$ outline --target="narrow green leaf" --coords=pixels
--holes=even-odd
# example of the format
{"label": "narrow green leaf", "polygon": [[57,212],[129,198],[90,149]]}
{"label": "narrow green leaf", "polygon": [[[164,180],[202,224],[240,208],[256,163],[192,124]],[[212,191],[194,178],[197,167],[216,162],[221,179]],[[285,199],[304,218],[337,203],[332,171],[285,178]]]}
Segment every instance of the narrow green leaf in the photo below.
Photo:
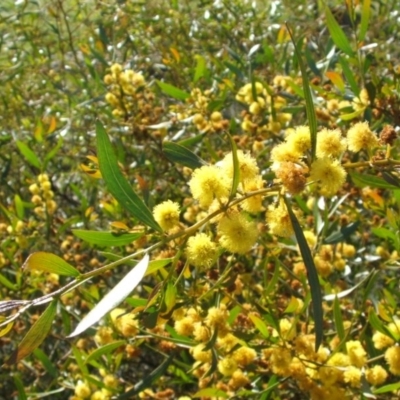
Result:
{"label": "narrow green leaf", "polygon": [[225,398],[229,398],[229,395],[224,391],[220,389],[211,387],[209,388],[204,388],[192,395],[193,398],[214,397]]}
{"label": "narrow green leaf", "polygon": [[230,196],[231,199],[235,197],[238,186],[240,182],[240,173],[239,162],[237,152],[237,147],[236,143],[231,136],[231,135],[228,134],[232,152],[233,164],[233,174],[231,191]]}
{"label": "narrow green leaf", "polygon": [[135,384],[135,386],[131,389],[117,397],[117,400],[126,400],[134,398],[135,395],[139,393],[145,389],[150,387],[154,387],[154,383],[162,376],[163,376],[172,362],[176,355],[171,355],[160,365],[153,371],[142,380]]}
{"label": "narrow green leaf", "polygon": [[164,301],[166,309],[162,310],[164,315],[169,313],[175,305],[176,303],[176,296],[177,292],[176,288],[172,282],[168,282],[166,290],[164,296]]}
{"label": "narrow green leaf", "polygon": [[336,296],[334,301],[333,308],[334,320],[336,328],[337,333],[340,340],[341,342],[345,337],[345,332],[342,315],[340,306],[340,302],[337,296]]}
{"label": "narrow green leaf", "polygon": [[0,272],[0,284],[5,287],[13,291],[17,291],[18,290],[18,286],[17,285],[13,283],[7,278],[2,274]]}
{"label": "narrow green leaf", "polygon": [[355,221],[355,222],[341,228],[340,231],[332,233],[329,237],[327,237],[324,241],[325,244],[334,244],[342,242],[347,240],[352,234],[356,232],[359,225],[360,225],[360,221]]}
{"label": "narrow green leaf", "polygon": [[306,69],[301,56],[300,50],[295,41],[291,30],[287,24],[287,28],[294,46],[296,58],[298,62],[301,72],[303,87],[304,97],[306,104],[306,112],[311,138],[311,149],[312,161],[314,161],[316,156],[317,134],[317,123],[316,116],[313,99],[308,78]]}
{"label": "narrow green leaf", "polygon": [[387,242],[390,240],[392,240],[395,244],[396,242],[398,233],[396,233],[389,229],[381,227],[377,227],[379,228],[372,228],[371,230],[374,235],[383,239]]}
{"label": "narrow green leaf", "polygon": [[363,114],[364,110],[362,109],[349,113],[345,114],[340,114],[340,119],[343,121],[350,121],[356,118],[357,118]]}
{"label": "narrow green leaf", "polygon": [[400,189],[396,186],[392,185],[385,180],[376,176],[372,175],[363,174],[355,172],[350,172],[349,174],[355,185],[358,186],[362,188],[368,186],[372,188],[388,189],[393,190],[398,190]]}
{"label": "narrow green leaf", "polygon": [[161,269],[170,264],[173,260],[173,258],[168,258],[166,259],[154,260],[149,263],[149,266],[146,272],[145,276],[150,275]]}
{"label": "narrow green leaf", "polygon": [[336,46],[342,51],[349,56],[354,56],[353,50],[345,34],[340,26],[332,14],[328,6],[325,7],[325,12],[328,30],[329,30],[331,37]]}
{"label": "narrow green leaf", "polygon": [[63,140],[61,136],[58,141],[56,146],[48,152],[44,158],[45,163],[46,163],[52,159],[58,152],[61,148],[63,144]]}
{"label": "narrow green leaf", "polygon": [[323,340],[323,314],[321,290],[318,275],[311,252],[301,227],[291,207],[289,200],[285,196],[284,199],[288,212],[295,234],[300,250],[307,272],[307,276],[311,294],[316,337],[315,350],[317,351]]}
{"label": "narrow green leaf", "polygon": [[[196,135],[179,141],[178,144],[186,148],[193,146],[201,142],[206,135],[205,133],[201,133],[201,134]],[[167,143],[169,143],[168,141]]]}
{"label": "narrow green leaf", "polygon": [[194,153],[185,147],[177,143],[171,142],[163,142],[163,152],[169,161],[181,164],[192,169],[198,168],[207,164],[206,162],[199,157]]}
{"label": "narrow green leaf", "polygon": [[389,384],[373,390],[373,394],[381,394],[389,392],[394,392],[400,389],[400,382],[395,383]]}
{"label": "narrow green leaf", "polygon": [[256,316],[257,315],[250,314],[249,317],[255,326],[265,338],[268,338],[270,336],[269,333],[267,326],[262,319]]}
{"label": "narrow green leaf", "polygon": [[129,244],[133,242],[143,236],[144,232],[130,233],[116,234],[112,232],[81,230],[73,229],[72,232],[75,236],[91,244],[96,245],[101,247],[124,246]]}
{"label": "narrow green leaf", "polygon": [[95,350],[86,358],[85,363],[87,364],[91,362],[92,361],[96,360],[104,355],[107,355],[122,346],[125,346],[127,342],[124,340],[120,340],[105,345]]}
{"label": "narrow green leaf", "polygon": [[17,193],[14,197],[14,201],[16,213],[17,217],[21,220],[25,219],[24,218],[25,210],[24,204],[21,198]]}
{"label": "narrow green leaf", "polygon": [[391,185],[396,186],[394,187],[400,188],[400,179],[396,176],[393,173],[384,171],[383,173],[382,171],[382,176],[385,181]]}
{"label": "narrow green leaf", "polygon": [[20,343],[17,348],[6,362],[9,365],[15,364],[33,352],[43,342],[51,328],[54,318],[56,314],[57,304],[57,300],[53,300],[46,309],[43,313],[30,329],[24,337]]}
{"label": "narrow green leaf", "polygon": [[79,271],[77,270],[61,258],[51,253],[43,252],[36,252],[30,255],[29,255],[22,267],[24,269],[33,269],[61,275],[76,277],[80,275]]}
{"label": "narrow green leaf", "polygon": [[275,261],[275,267],[273,275],[271,279],[269,280],[268,285],[265,289],[264,291],[264,295],[266,296],[272,292],[277,286],[276,286],[279,279],[280,273],[280,267],[279,263],[276,258]]}
{"label": "narrow green leaf", "polygon": [[77,346],[72,345],[71,347],[74,358],[74,361],[78,366],[83,376],[86,378],[89,374],[88,366],[86,365],[85,361],[87,357],[86,357],[84,352],[76,347]]}
{"label": "narrow green leaf", "polygon": [[371,0],[364,0],[363,3],[361,11],[361,20],[359,32],[358,37],[359,41],[362,42],[364,41],[366,33],[367,32],[370,18],[371,10]]}
{"label": "narrow green leaf", "polygon": [[75,337],[99,321],[103,316],[121,303],[139,284],[144,276],[149,263],[149,257],[147,253],[142,260],[128,273],[125,276],[113,289],[104,296],[101,300],[81,321],[72,333],[67,337],[70,338]]}
{"label": "narrow green leaf", "polygon": [[200,55],[195,55],[196,63],[195,71],[193,79],[193,83],[195,83],[200,79],[205,76],[206,70],[206,63],[204,57]]}
{"label": "narrow green leaf", "polygon": [[41,349],[37,348],[33,351],[33,354],[42,364],[47,372],[51,377],[56,378],[58,374],[58,368],[53,364],[49,358]]}
{"label": "narrow green leaf", "polygon": [[41,163],[39,159],[36,155],[25,143],[20,141],[16,141],[17,146],[19,150],[25,159],[33,166],[39,169],[41,168]]}
{"label": "narrow green leaf", "polygon": [[28,398],[26,393],[25,390],[24,384],[20,378],[19,374],[13,374],[13,378],[16,389],[17,387],[18,395],[18,400],[27,400]]}
{"label": "narrow green leaf", "polygon": [[184,101],[188,98],[190,97],[190,93],[189,93],[178,88],[170,84],[157,80],[157,85],[159,86],[163,93],[178,100]]}
{"label": "narrow green leaf", "polygon": [[344,74],[349,85],[354,95],[358,96],[360,92],[360,88],[358,86],[355,78],[353,73],[350,68],[347,60],[343,56],[339,56],[339,62],[342,68],[343,74]]}
{"label": "narrow green leaf", "polygon": [[112,149],[110,140],[101,122],[97,121],[96,125],[97,147],[98,156],[100,171],[108,189],[120,204],[134,216],[142,222],[157,231],[162,232],[162,230],[154,219],[153,215],[136,193],[121,172],[119,168],[117,159]]}

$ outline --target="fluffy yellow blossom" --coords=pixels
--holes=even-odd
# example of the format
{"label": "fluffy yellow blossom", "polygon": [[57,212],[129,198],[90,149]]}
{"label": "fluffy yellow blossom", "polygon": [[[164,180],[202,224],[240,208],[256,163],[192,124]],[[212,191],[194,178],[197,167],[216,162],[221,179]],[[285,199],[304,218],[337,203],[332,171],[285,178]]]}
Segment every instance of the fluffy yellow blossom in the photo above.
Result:
{"label": "fluffy yellow blossom", "polygon": [[230,333],[229,333],[225,335],[225,336],[217,338],[217,342],[218,346],[219,349],[223,349],[225,352],[229,352],[239,343],[239,339],[237,337]]}
{"label": "fluffy yellow blossom", "polygon": [[242,346],[234,352],[232,356],[239,366],[246,366],[250,364],[256,359],[257,355],[256,351],[253,349],[246,346]]}
{"label": "fluffy yellow blossom", "polygon": [[296,127],[294,132],[290,133],[286,140],[287,144],[295,150],[295,152],[304,155],[311,149],[311,138],[310,131],[308,126],[300,126]]}
{"label": "fluffy yellow blossom", "polygon": [[113,341],[114,340],[112,335],[113,331],[111,327],[107,327],[103,326],[98,328],[94,338],[96,342],[100,345],[104,345],[109,343]]}
{"label": "fluffy yellow blossom", "polygon": [[302,153],[301,153],[290,144],[285,142],[274,147],[271,152],[271,160],[273,163],[271,167],[274,171],[279,167],[279,163],[284,162],[290,162],[294,163],[298,162],[301,157],[302,157]]}
{"label": "fluffy yellow blossom", "polygon": [[[249,198],[248,198],[241,203],[241,208],[246,211],[252,213],[256,213],[262,211],[264,208],[262,204],[263,196],[261,195],[255,195]],[[244,188],[245,192],[251,192],[259,190],[263,188],[264,184],[261,176],[256,176],[254,179],[250,180],[245,183]]]}
{"label": "fluffy yellow blossom", "polygon": [[279,333],[278,331],[274,329],[273,332],[273,336],[276,337],[280,337],[285,340],[291,340],[295,337],[296,333],[296,328],[289,319],[285,318],[281,318],[279,322]]}
{"label": "fluffy yellow blossom", "polygon": [[274,348],[271,352],[270,358],[270,362],[273,372],[278,375],[283,376],[288,376],[289,374],[292,358],[290,350],[285,348]]}
{"label": "fluffy yellow blossom", "polygon": [[224,358],[218,362],[218,369],[220,373],[224,376],[232,376],[233,374],[237,369],[237,364],[235,360],[230,357],[226,357]]}
{"label": "fluffy yellow blossom", "polygon": [[348,356],[349,356],[350,362],[353,366],[360,368],[364,366],[367,360],[367,354],[359,340],[355,340],[357,341],[348,341],[346,344],[346,348]]}
{"label": "fluffy yellow blossom", "polygon": [[304,356],[310,359],[315,352],[314,350],[315,346],[315,335],[310,334],[308,335],[301,335],[296,337],[295,340],[295,347],[296,353],[297,353]]}
{"label": "fluffy yellow blossom", "polygon": [[229,382],[229,386],[233,389],[236,390],[249,384],[250,382],[249,378],[244,374],[242,370],[238,369],[234,371]]}
{"label": "fluffy yellow blossom", "polygon": [[322,194],[326,196],[332,196],[342,187],[345,182],[346,178],[346,172],[340,164],[338,160],[332,160],[328,158],[322,158],[314,161],[311,166],[310,176],[310,180],[318,182],[320,189]]}
{"label": "fluffy yellow blossom", "polygon": [[[243,183],[250,180],[254,180],[259,173],[259,168],[257,165],[256,159],[249,154],[244,153],[242,150],[238,150],[237,153],[239,168],[239,181]],[[234,174],[233,159],[232,153],[230,151],[224,158],[221,162],[221,168],[226,176],[232,179]]]}
{"label": "fluffy yellow blossom", "polygon": [[350,361],[349,356],[340,352],[336,353],[329,359],[327,364],[330,366],[347,367],[350,365]]}
{"label": "fluffy yellow blossom", "polygon": [[155,206],[153,210],[153,215],[156,221],[161,227],[164,230],[169,230],[175,227],[179,222],[179,218],[180,208],[179,204],[170,200],[167,200]]}
{"label": "fluffy yellow blossom", "polygon": [[91,390],[89,385],[83,382],[79,382],[75,387],[75,395],[82,399],[88,399],[91,394]]}
{"label": "fluffy yellow blossom", "polygon": [[203,233],[197,233],[196,235],[189,238],[187,242],[186,252],[188,260],[191,264],[199,268],[204,267],[210,267],[215,261],[217,257],[218,253],[218,248],[216,244],[211,239],[207,234]]}
{"label": "fluffy yellow blossom", "polygon": [[389,366],[389,369],[392,374],[399,376],[400,374],[400,347],[395,345],[388,348],[385,353],[385,358]]}
{"label": "fluffy yellow blossom", "polygon": [[266,215],[266,221],[268,225],[270,232],[275,235],[283,237],[289,237],[294,234],[293,228],[291,222],[286,206],[282,200],[276,205],[269,205]]}
{"label": "fluffy yellow blossom", "polygon": [[194,198],[199,201],[201,207],[208,208],[215,198],[220,199],[228,197],[231,187],[231,182],[221,168],[214,166],[204,166],[195,170],[189,183],[190,189]]}
{"label": "fluffy yellow blossom", "polygon": [[339,129],[332,130],[328,129],[324,129],[317,133],[317,141],[316,154],[318,158],[331,157],[339,157],[346,149],[347,143],[345,138],[343,138]]}
{"label": "fluffy yellow blossom", "polygon": [[388,347],[393,345],[394,344],[394,340],[390,337],[380,332],[375,332],[372,338],[374,345],[375,348],[379,350],[381,350]]}
{"label": "fluffy yellow blossom", "polygon": [[186,336],[190,336],[193,332],[195,327],[193,318],[192,318],[188,316],[176,321],[174,325],[176,332],[180,335]]}
{"label": "fluffy yellow blossom", "polygon": [[368,122],[358,122],[351,127],[347,133],[348,149],[353,152],[358,152],[363,149],[371,149],[377,147],[379,143],[378,139],[375,134],[371,131],[369,127]]}
{"label": "fluffy yellow blossom", "polygon": [[133,314],[125,311],[126,310],[119,308],[115,308],[117,309],[112,310],[110,314],[111,319],[114,325],[121,334],[126,337],[134,337],[138,332],[138,321],[135,319]]}
{"label": "fluffy yellow blossom", "polygon": [[205,350],[205,345],[201,343],[192,348],[191,349],[190,351],[194,359],[203,363],[208,363],[212,361],[212,355],[211,350]]}
{"label": "fluffy yellow blossom", "polygon": [[387,380],[388,374],[386,370],[381,366],[380,365],[376,365],[370,369],[367,369],[365,373],[366,378],[369,383],[374,386],[378,386],[382,384]]}
{"label": "fluffy yellow blossom", "polygon": [[329,386],[333,385],[337,382],[341,380],[343,376],[343,371],[337,367],[335,366],[322,366],[318,371],[318,375],[320,380],[324,385]]}
{"label": "fluffy yellow blossom", "polygon": [[206,325],[215,330],[217,328],[218,332],[227,334],[229,329],[227,322],[229,313],[224,304],[221,304],[220,307],[211,307],[208,311],[205,321]]}
{"label": "fluffy yellow blossom", "polygon": [[219,241],[222,247],[233,253],[243,254],[251,250],[258,237],[258,232],[256,223],[252,221],[245,215],[241,213],[236,213],[236,214],[225,216],[219,221],[217,230],[219,237]]}
{"label": "fluffy yellow blossom", "polygon": [[343,374],[344,380],[345,382],[351,384],[349,385],[356,388],[361,386],[361,370],[358,368],[351,366],[346,369]]}
{"label": "fluffy yellow blossom", "polygon": [[352,105],[355,111],[361,110],[359,111],[361,111],[365,109],[370,103],[368,92],[364,87],[360,92],[359,96],[354,98],[352,102]]}

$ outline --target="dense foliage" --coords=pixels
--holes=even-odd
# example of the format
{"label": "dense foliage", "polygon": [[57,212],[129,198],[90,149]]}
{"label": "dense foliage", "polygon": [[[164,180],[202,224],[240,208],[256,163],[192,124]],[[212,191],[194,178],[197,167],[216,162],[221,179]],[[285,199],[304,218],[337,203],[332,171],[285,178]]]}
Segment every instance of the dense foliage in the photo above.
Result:
{"label": "dense foliage", "polygon": [[380,1],[200,1],[99,2],[90,0],[5,1],[0,2],[1,54],[0,151],[0,359],[2,364],[0,394],[8,399],[182,399],[310,399],[398,398],[400,391],[400,330],[398,273],[400,256],[400,190],[398,141],[400,60],[397,1]]}

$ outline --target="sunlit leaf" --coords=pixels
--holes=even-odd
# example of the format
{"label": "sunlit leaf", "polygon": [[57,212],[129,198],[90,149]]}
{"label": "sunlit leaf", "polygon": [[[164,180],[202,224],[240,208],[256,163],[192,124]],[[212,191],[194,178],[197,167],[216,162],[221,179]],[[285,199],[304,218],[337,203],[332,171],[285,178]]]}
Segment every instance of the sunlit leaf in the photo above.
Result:
{"label": "sunlit leaf", "polygon": [[229,398],[230,396],[224,391],[220,389],[211,387],[209,388],[204,388],[192,395],[193,398],[214,397],[225,398]]}
{"label": "sunlit leaf", "polygon": [[360,42],[364,41],[366,33],[367,32],[370,19],[371,11],[371,0],[363,0],[362,4],[361,15],[361,20],[359,28],[358,39]]}
{"label": "sunlit leaf", "polygon": [[24,219],[25,209],[23,202],[21,198],[17,193],[14,197],[14,201],[16,214],[19,219],[22,220]]}
{"label": "sunlit leaf", "polygon": [[249,317],[255,326],[265,338],[268,338],[270,336],[269,333],[267,326],[262,319],[257,316],[253,314],[250,314]]}
{"label": "sunlit leaf", "polygon": [[9,365],[15,364],[30,354],[43,342],[51,328],[54,318],[56,314],[57,304],[57,300],[53,300],[49,305],[40,317],[35,322],[19,344],[17,348],[6,362]]}
{"label": "sunlit leaf", "polygon": [[80,275],[79,271],[65,261],[61,258],[51,253],[43,252],[35,252],[28,257],[22,267],[24,269],[36,270],[43,271],[50,273],[54,273],[60,275],[75,277]]}
{"label": "sunlit leaf", "polygon": [[189,93],[180,89],[176,87],[171,84],[167,83],[157,80],[157,85],[159,86],[163,93],[175,99],[183,101],[190,97]]}
{"label": "sunlit leaf", "polygon": [[72,232],[75,236],[91,244],[96,245],[101,247],[124,246],[130,244],[136,240],[143,236],[144,232],[128,233],[116,234],[112,232],[101,231],[97,231],[81,230],[73,229]]}
{"label": "sunlit leaf", "polygon": [[394,392],[400,389],[400,382],[395,383],[389,384],[373,390],[373,394],[381,394],[390,392]]}
{"label": "sunlit leaf", "polygon": [[123,175],[119,168],[117,159],[112,149],[110,140],[102,124],[98,120],[96,124],[97,147],[100,170],[105,181],[108,189],[120,204],[134,216],[142,222],[157,231],[161,232],[162,230],[154,219],[153,215],[136,193]]}
{"label": "sunlit leaf", "polygon": [[185,147],[177,143],[171,142],[163,142],[163,152],[168,159],[172,162],[177,163],[183,165],[192,169],[198,168],[207,164],[207,163],[191,151]]}
{"label": "sunlit leaf", "polygon": [[104,355],[107,355],[119,348],[126,345],[126,341],[124,340],[120,340],[111,343],[105,344],[107,345],[102,346],[90,353],[90,355],[86,358],[85,363],[89,363],[92,361],[96,360]]}
{"label": "sunlit leaf", "polygon": [[68,337],[71,338],[80,334],[96,323],[106,314],[121,303],[137,286],[141,281],[145,274],[149,263],[149,256],[147,253],[142,260],[98,303],[82,320],[75,329]]}
{"label": "sunlit leaf", "polygon": [[[14,324],[14,321],[12,321],[5,325],[4,327],[0,328],[0,338],[4,336],[9,332],[10,332]],[[3,316],[0,316],[0,323],[4,322],[7,319]]]}
{"label": "sunlit leaf", "polygon": [[340,91],[344,91],[345,89],[345,84],[340,74],[334,71],[327,71],[325,74],[331,81]]}
{"label": "sunlit leaf", "polygon": [[196,64],[195,71],[193,79],[193,83],[195,83],[205,76],[206,72],[206,62],[204,57],[200,55],[196,55],[194,58],[196,59]]}

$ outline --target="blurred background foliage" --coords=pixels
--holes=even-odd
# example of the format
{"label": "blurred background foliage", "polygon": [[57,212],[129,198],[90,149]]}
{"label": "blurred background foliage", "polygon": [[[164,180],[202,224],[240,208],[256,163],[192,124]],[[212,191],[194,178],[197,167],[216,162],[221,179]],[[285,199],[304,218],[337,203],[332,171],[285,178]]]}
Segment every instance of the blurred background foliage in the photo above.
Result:
{"label": "blurred background foliage", "polygon": [[[123,171],[151,207],[163,200],[182,201],[187,195],[185,172],[182,168],[173,168],[162,152],[162,140],[187,139],[190,146],[202,143],[195,151],[207,161],[216,161],[229,150],[229,143],[216,129],[209,135],[190,123],[180,123],[198,113],[198,93],[206,93],[205,113],[209,119],[213,112],[221,112],[241,150],[251,150],[256,142],[263,142],[264,146],[257,159],[261,168],[267,168],[270,148],[282,140],[270,126],[266,131],[242,132],[241,117],[245,106],[234,98],[242,86],[256,80],[270,84],[276,76],[290,76],[293,80],[290,90],[273,87],[285,100],[285,112],[291,114],[292,126],[306,124],[298,64],[284,23],[288,23],[303,52],[310,80],[319,99],[354,100],[365,87],[371,103],[362,109],[362,116],[378,131],[387,123],[398,126],[400,107],[398,98],[400,78],[398,1],[372,1],[369,30],[361,41],[350,39],[354,50],[358,46],[357,56],[343,59],[332,38],[323,12],[326,2],[346,35],[352,39],[358,34],[361,5],[355,4],[354,16],[344,2],[299,1],[184,1],[103,1],[89,0],[13,1],[3,0],[0,5],[0,253],[0,299],[31,299],[55,289],[64,283],[63,277],[24,273],[20,268],[27,256],[34,251],[47,251],[61,256],[83,272],[99,266],[104,257],[98,250],[72,235],[72,229],[108,230],[135,229],[134,225],[96,177],[95,121],[101,119],[111,138]],[[69,302],[60,306],[60,314],[43,346],[28,359],[1,371],[0,394],[4,398],[32,399],[47,396],[53,399],[66,399],[74,393],[76,369],[97,388],[108,386],[102,379],[109,373],[119,374],[126,387],[131,386],[157,368],[163,358],[162,353],[153,343],[146,344],[139,355],[125,362],[120,354],[106,354],[102,360],[87,365],[81,360],[86,339],[74,348],[62,338],[71,327],[70,311],[76,318],[100,297],[101,289],[118,282],[118,275],[110,273],[94,281],[79,294],[72,294]],[[114,62],[143,74],[149,93],[137,92],[142,105],[122,117],[114,114],[105,97],[109,87],[104,80]],[[367,195],[365,203],[350,203],[346,211],[350,217],[358,215],[379,227],[388,216],[388,203],[392,206],[392,228],[396,226],[399,198],[377,190]],[[183,352],[178,364],[160,379],[160,388],[174,388],[177,395],[197,390],[193,378],[184,372],[191,363]],[[12,335],[1,337],[0,360],[4,360],[39,314],[24,314],[14,325]],[[380,241],[369,241],[369,226],[355,244],[373,254]],[[384,250],[391,252],[399,246],[386,230],[376,231],[386,244]],[[346,77],[346,88],[341,90],[341,81],[332,84],[325,71],[340,71]],[[349,108],[348,119],[334,119],[338,126],[344,128],[361,115]],[[332,118],[317,110],[318,124],[331,126]],[[119,246],[119,255],[129,254],[134,246]],[[395,281],[391,278],[388,282],[394,293]],[[91,375],[93,370],[105,372],[95,377]],[[339,227],[336,223],[327,234]],[[273,177],[266,171],[266,180]]]}

